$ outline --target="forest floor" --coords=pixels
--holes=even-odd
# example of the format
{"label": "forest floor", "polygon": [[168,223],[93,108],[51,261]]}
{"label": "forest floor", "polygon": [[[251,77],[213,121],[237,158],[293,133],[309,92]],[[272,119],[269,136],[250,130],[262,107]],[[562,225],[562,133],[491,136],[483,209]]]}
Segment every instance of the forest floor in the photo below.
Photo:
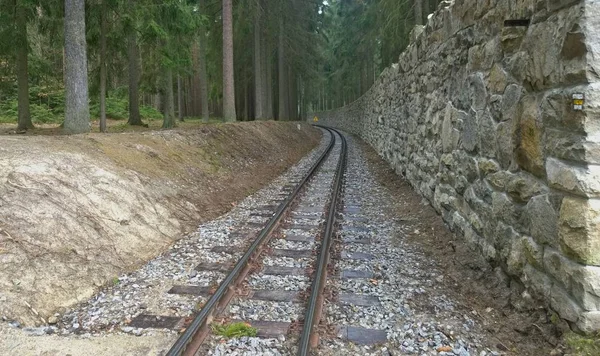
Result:
{"label": "forest floor", "polygon": [[52,136],[53,128],[39,128],[25,135],[10,135],[11,128],[5,128],[6,135],[0,135],[0,319],[27,325],[45,324],[55,318],[55,314],[91,296],[122,273],[134,270],[146,261],[162,252],[183,235],[196,229],[199,223],[212,219],[227,211],[239,201],[266,184],[300,159],[320,141],[321,132],[305,124],[271,122],[227,124],[185,124],[174,130],[133,129],[138,132]]}
{"label": "forest floor", "polygon": [[[23,133],[17,133],[17,128],[16,124],[10,123],[4,123],[0,122],[0,135],[24,135],[28,136],[49,135],[53,136],[58,135],[65,135],[59,123],[35,123],[35,128]],[[128,125],[126,120],[117,120],[107,119],[107,129],[108,133],[139,132],[151,131],[161,129],[163,121],[154,119],[143,119],[144,126],[134,126]],[[187,118],[183,121],[176,121],[177,128],[185,130],[199,128],[206,125],[200,118]],[[99,133],[99,121],[94,119],[91,123],[91,133]],[[212,118],[207,124],[217,124],[222,123],[222,120]]]}

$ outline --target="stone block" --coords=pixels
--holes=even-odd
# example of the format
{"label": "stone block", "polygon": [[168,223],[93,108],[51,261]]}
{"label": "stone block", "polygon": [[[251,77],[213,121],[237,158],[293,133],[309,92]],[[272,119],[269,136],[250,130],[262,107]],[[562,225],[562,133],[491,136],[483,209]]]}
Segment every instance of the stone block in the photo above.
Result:
{"label": "stone block", "polygon": [[519,50],[525,36],[527,32],[527,29],[523,27],[503,27],[501,35],[501,43],[502,49],[505,54],[510,54],[515,52]]}
{"label": "stone block", "polygon": [[540,244],[545,244],[556,247],[558,244],[558,212],[550,201],[548,195],[541,195],[532,198],[528,203],[525,210],[531,236]]}
{"label": "stone block", "polygon": [[577,321],[576,325],[581,332],[589,334],[595,332],[600,329],[600,312],[596,311],[591,311],[582,313]]}
{"label": "stone block", "polygon": [[518,218],[518,213],[516,209],[515,205],[505,193],[494,192],[492,195],[492,207],[494,215],[497,219],[501,220],[510,225],[514,225]]}
{"label": "stone block", "polygon": [[490,93],[495,94],[499,94],[504,93],[506,87],[508,82],[508,75],[504,69],[497,63],[493,65],[493,66],[488,76],[487,83],[487,88]]}
{"label": "stone block", "polygon": [[523,87],[519,85],[513,84],[509,84],[506,88],[502,96],[501,105],[500,109],[502,114],[501,119],[502,121],[506,121],[511,120],[516,117],[517,113],[518,105],[525,91]]}
{"label": "stone block", "polygon": [[562,248],[568,256],[584,264],[596,265],[600,265],[600,200],[594,199],[590,200],[572,197],[565,197],[562,202],[559,217],[559,240]]}
{"label": "stone block", "polygon": [[577,161],[583,163],[600,164],[600,142],[590,142],[587,136],[583,134],[556,129],[546,129],[545,147],[543,148],[548,155],[558,158],[573,161]]}
{"label": "stone block", "polygon": [[554,284],[551,289],[549,297],[550,299],[550,305],[560,316],[562,318],[572,322],[577,322],[579,316],[583,313],[583,309],[581,307],[565,290],[558,286],[559,285]]}
{"label": "stone block", "polygon": [[570,6],[579,2],[581,1],[579,0],[547,0],[547,5],[549,13],[565,7]]}
{"label": "stone block", "polygon": [[525,170],[539,177],[543,177],[545,172],[544,167],[544,155],[542,142],[543,132],[538,102],[533,95],[528,95],[521,100],[518,107],[517,114],[518,119],[514,129],[514,133],[513,137],[515,148],[515,156],[517,164]]}
{"label": "stone block", "polygon": [[550,185],[555,188],[577,195],[585,197],[596,197],[600,196],[600,166],[596,165],[580,166],[573,165],[554,158],[548,158],[546,161],[546,174]]}
{"label": "stone block", "polygon": [[506,186],[506,190],[512,198],[521,203],[526,203],[534,196],[546,193],[548,189],[542,182],[526,172],[518,172],[518,173],[510,175]]}
{"label": "stone block", "polygon": [[545,299],[545,300],[549,300],[550,293],[552,288],[552,280],[543,272],[537,269],[528,263],[523,269],[522,278],[524,284],[529,288],[538,296]]}
{"label": "stone block", "polygon": [[543,268],[544,246],[536,243],[533,238],[528,236],[524,236],[521,241],[524,255],[528,263],[537,268]]}
{"label": "stone block", "polygon": [[509,172],[504,170],[491,174],[486,177],[487,181],[489,182],[491,186],[499,190],[505,191],[508,184],[512,176],[513,175]]}
{"label": "stone block", "polygon": [[460,133],[454,126],[457,119],[458,114],[458,110],[449,103],[446,108],[444,119],[442,125],[442,133],[441,137],[443,152],[447,153],[451,152],[457,148],[459,141],[460,137]]}
{"label": "stone block", "polygon": [[462,125],[461,144],[462,148],[471,153],[476,153],[479,142],[479,133],[476,114],[472,109],[471,112],[464,115],[462,115]]}
{"label": "stone block", "polygon": [[486,177],[487,175],[496,173],[500,171],[500,167],[498,163],[494,160],[480,157],[477,161],[480,174],[482,177]]}
{"label": "stone block", "polygon": [[498,161],[503,169],[508,169],[513,164],[514,160],[513,151],[514,153],[513,144],[513,124],[510,122],[503,122],[497,125],[496,134],[497,157]]}
{"label": "stone block", "polygon": [[496,124],[488,110],[482,110],[477,112],[477,125],[479,144],[479,150],[481,155],[491,158],[495,158],[497,149],[496,142]]}

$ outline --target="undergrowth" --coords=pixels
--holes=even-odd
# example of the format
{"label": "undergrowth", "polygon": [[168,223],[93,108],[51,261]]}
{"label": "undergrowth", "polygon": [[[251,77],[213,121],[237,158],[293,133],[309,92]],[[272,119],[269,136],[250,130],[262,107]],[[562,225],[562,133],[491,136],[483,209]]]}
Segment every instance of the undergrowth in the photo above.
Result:
{"label": "undergrowth", "polygon": [[568,350],[570,354],[580,356],[596,356],[600,355],[600,335],[584,336],[572,332],[564,336],[565,340],[569,350]]}

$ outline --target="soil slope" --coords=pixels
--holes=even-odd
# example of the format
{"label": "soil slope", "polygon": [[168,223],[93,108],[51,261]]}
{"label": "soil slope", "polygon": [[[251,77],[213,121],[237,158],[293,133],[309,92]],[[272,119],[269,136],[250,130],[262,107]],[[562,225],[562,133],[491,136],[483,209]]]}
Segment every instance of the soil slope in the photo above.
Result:
{"label": "soil slope", "polygon": [[28,325],[44,323],[56,312],[88,298],[99,288],[121,273],[132,269],[165,250],[174,240],[195,229],[198,223],[216,217],[295,163],[319,142],[320,132],[304,124],[267,122],[208,125],[195,129],[113,134],[93,134],[70,136],[0,136],[0,318],[17,320]]}

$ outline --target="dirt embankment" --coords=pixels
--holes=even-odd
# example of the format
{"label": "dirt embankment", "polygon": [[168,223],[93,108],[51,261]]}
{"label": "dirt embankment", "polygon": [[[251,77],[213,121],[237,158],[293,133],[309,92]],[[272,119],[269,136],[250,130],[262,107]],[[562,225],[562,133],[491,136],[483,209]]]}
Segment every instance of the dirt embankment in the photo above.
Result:
{"label": "dirt embankment", "polygon": [[55,312],[88,298],[99,288],[121,273],[132,269],[165,250],[174,240],[195,229],[198,223],[217,216],[295,163],[319,142],[320,132],[304,124],[267,122],[207,125],[195,129],[119,134],[96,134],[51,137],[33,136],[22,137],[0,136],[0,318],[14,319],[26,324],[40,324]]}

